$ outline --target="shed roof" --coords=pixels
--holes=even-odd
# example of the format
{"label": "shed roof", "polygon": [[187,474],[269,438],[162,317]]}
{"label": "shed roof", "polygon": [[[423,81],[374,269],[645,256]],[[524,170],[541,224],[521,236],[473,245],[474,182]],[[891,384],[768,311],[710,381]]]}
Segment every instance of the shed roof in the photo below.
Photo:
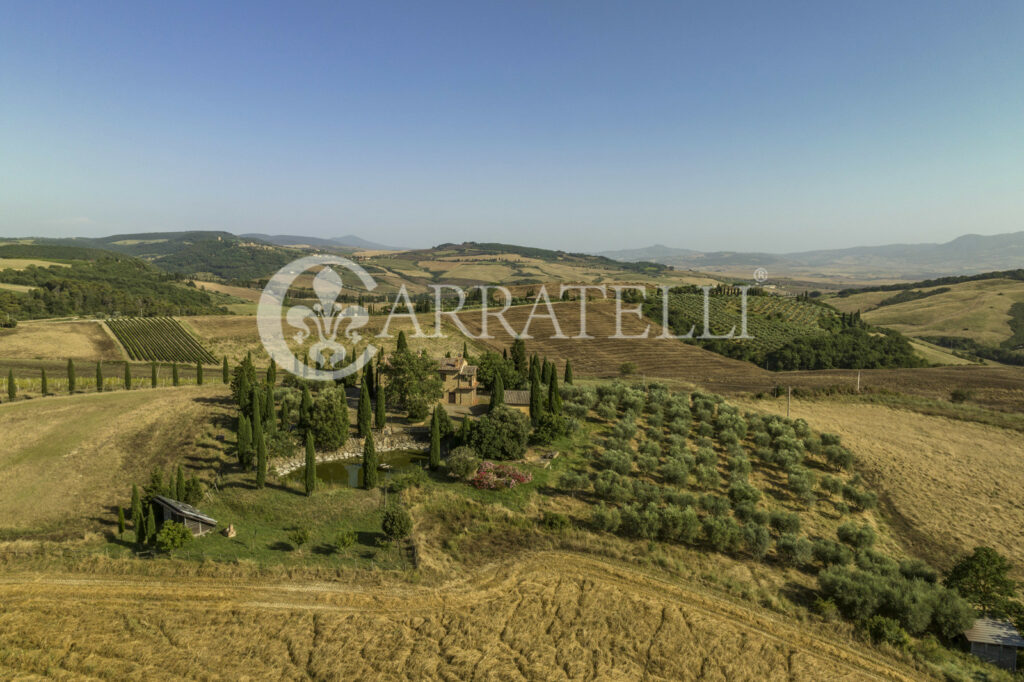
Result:
{"label": "shed roof", "polygon": [[963,633],[970,642],[993,644],[1013,647],[1024,648],[1024,640],[1009,621],[986,618],[975,619],[973,626]]}
{"label": "shed roof", "polygon": [[203,514],[198,510],[190,505],[162,496],[154,496],[154,500],[163,505],[170,508],[183,516],[208,524],[217,525],[217,520]]}
{"label": "shed roof", "polygon": [[530,392],[527,390],[504,390],[504,403],[510,405],[529,405],[530,401]]}

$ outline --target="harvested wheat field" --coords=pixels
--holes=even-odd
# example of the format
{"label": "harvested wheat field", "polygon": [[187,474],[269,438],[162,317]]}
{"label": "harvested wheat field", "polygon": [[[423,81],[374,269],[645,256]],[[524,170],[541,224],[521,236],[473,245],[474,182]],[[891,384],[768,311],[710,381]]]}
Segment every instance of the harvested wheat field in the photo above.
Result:
{"label": "harvested wheat field", "polygon": [[594,559],[549,552],[479,569],[439,588],[411,586],[382,578],[372,584],[289,582],[281,585],[209,578],[82,577],[51,574],[10,574],[0,579],[0,675],[81,675],[112,679],[146,677],[216,679],[604,679],[809,680],[832,679],[915,679],[918,674],[872,650],[842,641],[824,629],[811,630],[767,612]]}
{"label": "harvested wheat field", "polygon": [[98,321],[32,321],[19,323],[14,329],[0,329],[0,358],[11,359],[61,359],[117,361],[125,359],[120,346]]}
{"label": "harvested wheat field", "polygon": [[228,394],[223,385],[107,392],[28,400],[0,405],[0,428],[6,443],[0,455],[0,531],[15,531],[21,534],[41,533],[54,537],[67,537],[98,529],[115,520],[116,505],[125,503],[132,482],[144,481],[152,467],[182,461],[187,468],[207,466],[210,457],[201,439],[222,408],[219,400]]}
{"label": "harvested wheat field", "polygon": [[262,290],[253,288],[227,285],[213,282],[201,281],[194,282],[198,288],[212,292],[233,296],[249,302],[258,302],[261,294]]}
{"label": "harvested wheat field", "polygon": [[[858,458],[858,468],[882,497],[891,526],[912,553],[920,555],[940,567],[948,567],[956,557],[978,545],[989,545],[1010,558],[1017,567],[1024,566],[1024,549],[1019,542],[1024,521],[1024,445],[1020,433],[991,426],[930,416],[879,406],[830,401],[813,402],[793,400],[792,416],[806,419],[812,428],[840,434]],[[745,403],[746,407],[785,415],[786,401],[759,401]]]}

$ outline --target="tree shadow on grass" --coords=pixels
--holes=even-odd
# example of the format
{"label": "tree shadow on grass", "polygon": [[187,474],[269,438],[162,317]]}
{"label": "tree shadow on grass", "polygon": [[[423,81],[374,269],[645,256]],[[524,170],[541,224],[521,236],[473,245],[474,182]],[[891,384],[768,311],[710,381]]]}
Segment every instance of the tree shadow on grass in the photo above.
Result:
{"label": "tree shadow on grass", "polygon": [[267,548],[273,551],[285,551],[290,552],[295,550],[295,547],[291,544],[287,542],[281,541],[277,541],[267,545]]}
{"label": "tree shadow on grass", "polygon": [[319,555],[324,556],[329,556],[338,552],[335,546],[327,543],[322,543],[312,548],[312,552]]}

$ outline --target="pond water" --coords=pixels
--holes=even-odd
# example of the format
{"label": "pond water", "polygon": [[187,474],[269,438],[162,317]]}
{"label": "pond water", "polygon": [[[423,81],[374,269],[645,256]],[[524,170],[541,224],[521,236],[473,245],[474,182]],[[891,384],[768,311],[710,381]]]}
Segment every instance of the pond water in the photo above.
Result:
{"label": "pond water", "polygon": [[[349,460],[318,463],[316,466],[317,478],[331,484],[344,485],[350,487],[361,487],[363,482],[362,467],[362,458]],[[393,475],[416,469],[427,468],[429,459],[427,454],[416,451],[404,450],[382,452],[379,456],[381,464],[390,468],[382,468],[380,472],[380,479],[385,482]],[[301,467],[289,475],[296,480],[303,480],[305,475],[305,467]]]}

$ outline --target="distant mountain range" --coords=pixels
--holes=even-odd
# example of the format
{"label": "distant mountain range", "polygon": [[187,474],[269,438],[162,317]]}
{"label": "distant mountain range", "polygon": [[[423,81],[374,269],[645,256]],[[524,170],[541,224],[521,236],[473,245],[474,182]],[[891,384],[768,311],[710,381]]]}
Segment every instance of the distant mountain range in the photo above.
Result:
{"label": "distant mountain range", "polygon": [[670,265],[676,268],[727,273],[744,273],[751,268],[764,267],[773,276],[811,276],[892,279],[918,279],[948,275],[967,274],[1024,267],[1024,231],[990,236],[965,235],[946,243],[899,244],[778,254],[728,251],[704,252],[658,245],[643,248],[601,252],[597,255],[628,262],[650,261]]}
{"label": "distant mountain range", "polygon": [[397,251],[406,249],[399,247],[389,246],[373,242],[354,235],[332,238],[323,238],[294,235],[270,235],[254,233],[238,235],[243,238],[263,241],[281,246],[308,246],[324,248],[335,248],[361,250],[382,250]]}

